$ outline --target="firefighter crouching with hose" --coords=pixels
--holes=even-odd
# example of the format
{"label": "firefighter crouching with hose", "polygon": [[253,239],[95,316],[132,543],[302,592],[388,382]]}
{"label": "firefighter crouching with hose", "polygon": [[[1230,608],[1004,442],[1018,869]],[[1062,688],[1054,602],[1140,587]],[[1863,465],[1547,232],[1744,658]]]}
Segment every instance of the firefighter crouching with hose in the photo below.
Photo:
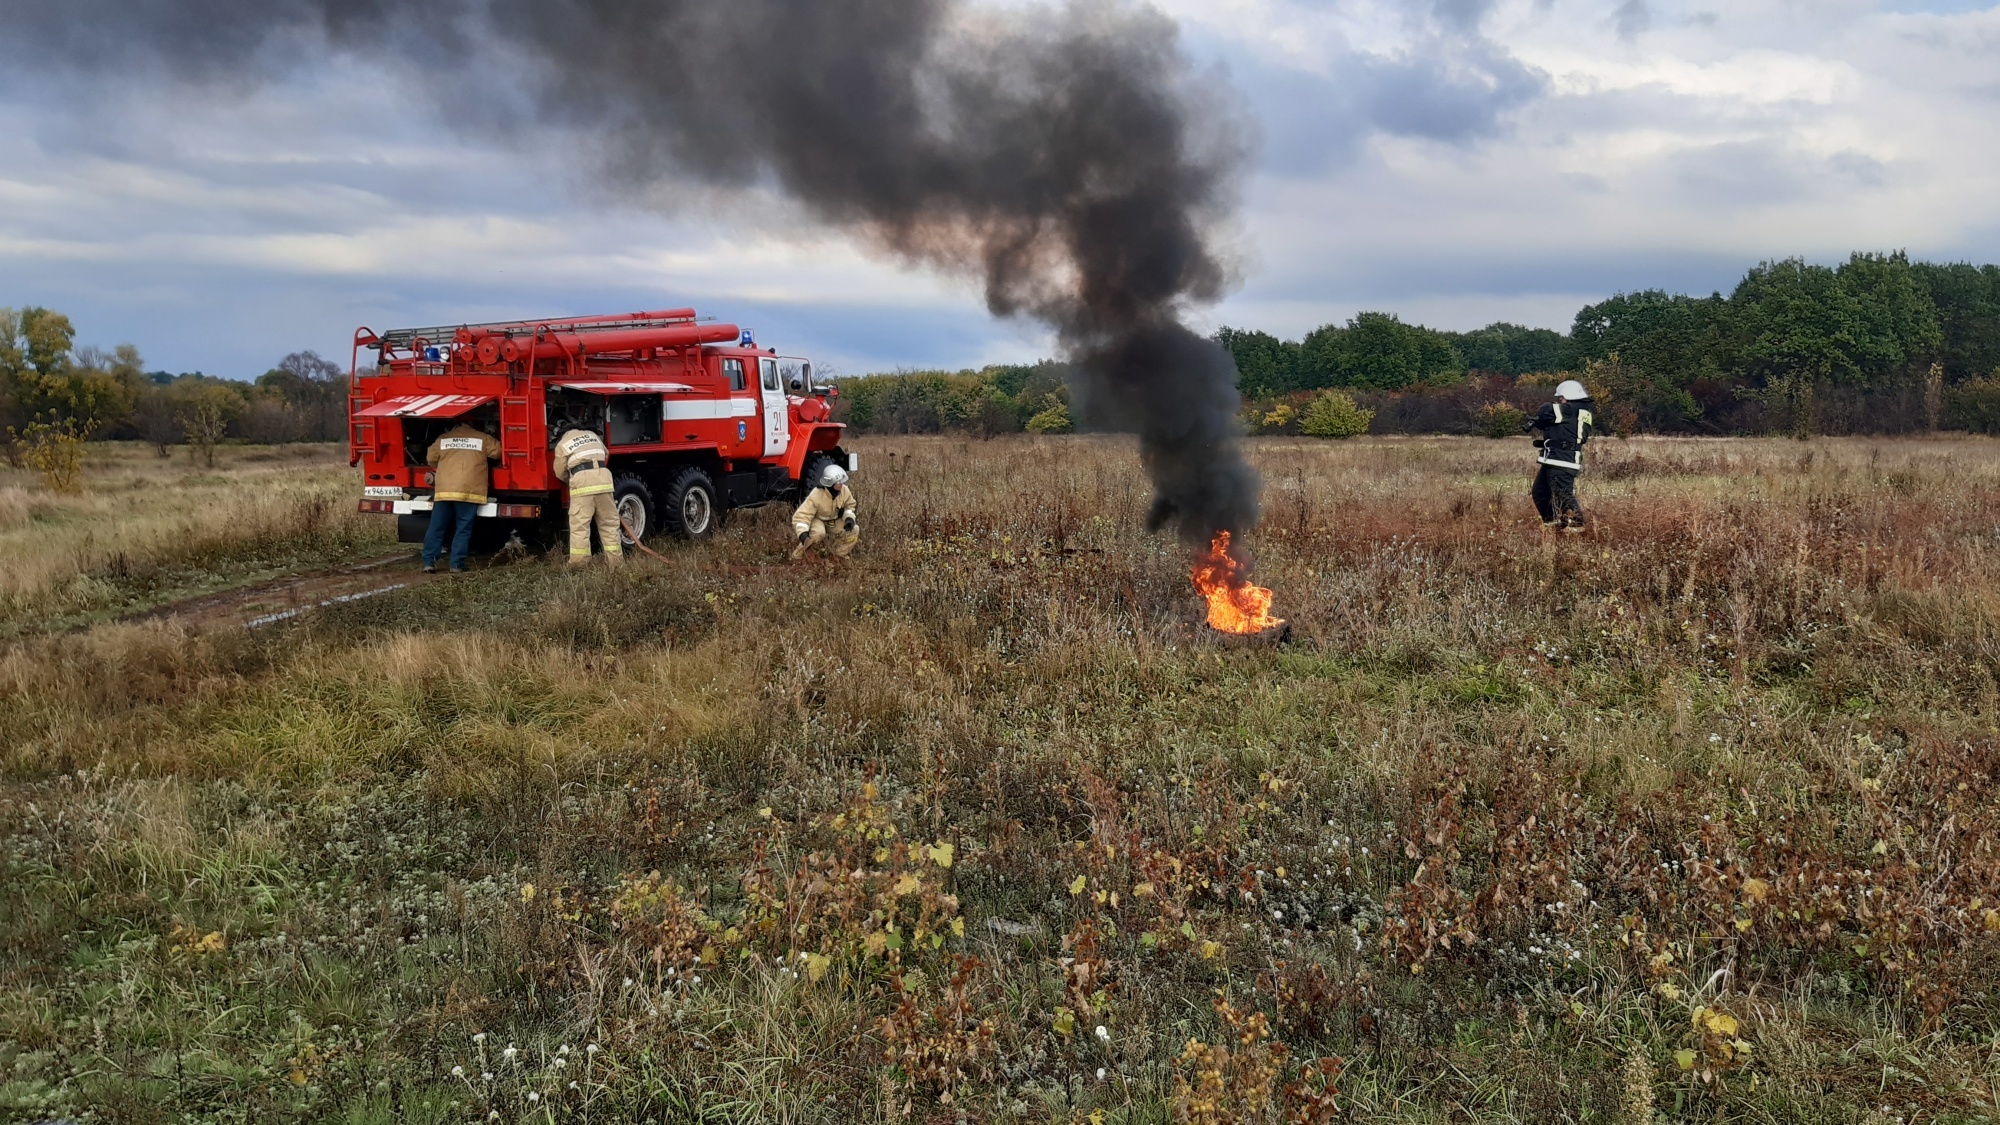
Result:
{"label": "firefighter crouching with hose", "polygon": [[831,544],[825,548],[836,558],[846,559],[858,541],[859,533],[854,492],[847,484],[848,473],[837,465],[828,464],[824,469],[816,486],[811,488],[794,512],[792,523],[797,542],[790,556],[797,561],[814,545]]}
{"label": "firefighter crouching with hose", "polygon": [[1574,533],[1586,531],[1585,518],[1575,494],[1575,482],[1582,469],[1581,450],[1591,436],[1594,422],[1589,391],[1578,380],[1565,380],[1556,387],[1553,402],[1545,405],[1525,426],[1543,434],[1533,442],[1539,449],[1539,469],[1530,493],[1545,527]]}
{"label": "firefighter crouching with hose", "polygon": [[586,428],[574,427],[564,431],[556,440],[552,458],[556,475],[569,486],[569,564],[575,565],[587,562],[591,554],[591,532],[594,525],[609,565],[622,565],[624,560],[608,450],[599,435]]}

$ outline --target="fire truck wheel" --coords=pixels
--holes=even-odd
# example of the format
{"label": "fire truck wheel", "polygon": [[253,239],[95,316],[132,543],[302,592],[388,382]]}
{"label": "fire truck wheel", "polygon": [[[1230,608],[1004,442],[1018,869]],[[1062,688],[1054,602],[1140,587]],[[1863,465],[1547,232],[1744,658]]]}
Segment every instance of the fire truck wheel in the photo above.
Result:
{"label": "fire truck wheel", "polygon": [[834,457],[824,452],[818,452],[809,455],[802,466],[802,476],[795,490],[798,499],[802,500],[807,493],[818,484],[826,466],[838,464]]}
{"label": "fire truck wheel", "polygon": [[680,538],[697,539],[712,535],[719,525],[723,514],[712,479],[701,469],[688,466],[675,475],[665,492],[662,513],[663,527]]}
{"label": "fire truck wheel", "polygon": [[614,482],[614,498],[621,520],[631,529],[629,533],[621,530],[621,539],[627,548],[635,543],[634,532],[639,540],[647,538],[657,526],[655,515],[657,508],[650,489],[644,481],[634,476],[619,476]]}

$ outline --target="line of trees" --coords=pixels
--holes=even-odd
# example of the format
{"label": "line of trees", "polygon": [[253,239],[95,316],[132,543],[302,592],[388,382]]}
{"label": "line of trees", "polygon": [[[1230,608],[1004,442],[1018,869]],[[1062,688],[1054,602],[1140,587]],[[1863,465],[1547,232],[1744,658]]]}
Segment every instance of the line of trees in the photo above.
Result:
{"label": "line of trees", "polygon": [[1215,338],[1235,355],[1249,414],[1259,419],[1328,387],[1342,389],[1376,412],[1376,432],[1488,429],[1494,404],[1530,399],[1558,376],[1576,375],[1592,387],[1611,422],[1624,433],[1903,432],[1944,427],[2000,433],[2000,266],[1914,262],[1904,254],[1855,254],[1836,267],[1794,259],[1763,263],[1748,271],[1729,295],[1687,296],[1652,290],[1618,295],[1579,310],[1568,334],[1501,323],[1469,333],[1442,332],[1373,312],[1315,330],[1296,343],[1252,330],[1225,328]]}
{"label": "line of trees", "polygon": [[[1758,264],[1729,293],[1697,297],[1654,290],[1619,294],[1579,310],[1568,333],[1499,322],[1469,333],[1434,330],[1383,312],[1367,312],[1288,341],[1262,331],[1225,327],[1214,337],[1237,361],[1246,429],[1300,433],[1309,415],[1326,419],[1338,406],[1344,429],[1361,423],[1376,433],[1499,433],[1561,378],[1580,377],[1597,395],[1600,418],[1618,433],[1880,433],[1952,428],[2000,434],[2000,266],[1914,262],[1904,254],[1857,254],[1831,268],[1794,259]],[[176,443],[206,449],[231,438],[262,442],[339,440],[345,435],[345,374],[311,351],[293,353],[252,382],[145,370],[137,349],[77,347],[70,319],[50,309],[0,310],[0,453],[19,463],[23,434],[38,425],[76,435],[147,440],[164,455]],[[914,371],[841,380],[835,415],[863,432],[1063,432],[1094,423],[1072,398],[1067,365],[1047,361],[956,372]]]}
{"label": "line of trees", "polygon": [[926,433],[957,432],[983,436],[1022,431],[1049,433],[1068,432],[1074,428],[1068,365],[1048,360],[1032,365],[998,365],[957,372],[922,370],[840,379],[833,416],[860,431],[879,433]]}
{"label": "line of trees", "polygon": [[17,465],[37,436],[55,435],[150,442],[163,458],[174,445],[188,445],[211,457],[215,444],[234,439],[263,443],[339,440],[346,435],[346,371],[311,351],[292,352],[251,383],[196,373],[147,372],[138,350],[129,344],[110,349],[75,345],[76,329],[68,317],[51,309],[32,307],[19,310],[0,309],[0,453]]}
{"label": "line of trees", "polygon": [[[1888,433],[1947,428],[2000,434],[2000,266],[1914,262],[1904,254],[1856,254],[1834,267],[1793,259],[1756,265],[1729,293],[1697,297],[1652,290],[1616,295],[1579,310],[1568,333],[1502,322],[1469,332],[1439,331],[1378,311],[1320,327],[1296,342],[1251,329],[1224,327],[1214,337],[1236,360],[1247,430],[1303,433],[1309,413],[1343,410],[1344,428],[1363,415],[1375,433],[1502,433],[1563,378],[1580,377],[1597,395],[1602,419],[1619,433]],[[1072,408],[1062,363],[951,372],[924,371],[843,380],[837,414],[860,429],[882,432],[997,432],[1091,426],[1086,409]]]}

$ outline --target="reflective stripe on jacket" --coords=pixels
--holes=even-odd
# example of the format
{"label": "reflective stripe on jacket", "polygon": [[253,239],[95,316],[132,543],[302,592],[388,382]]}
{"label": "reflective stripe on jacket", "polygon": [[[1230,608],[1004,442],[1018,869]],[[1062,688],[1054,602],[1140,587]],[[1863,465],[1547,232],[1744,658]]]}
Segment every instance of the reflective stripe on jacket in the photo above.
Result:
{"label": "reflective stripe on jacket", "polygon": [[842,485],[837,492],[829,492],[825,487],[816,487],[810,490],[795,510],[792,521],[795,528],[803,530],[808,529],[815,523],[830,523],[840,519],[844,513],[851,514],[855,512],[856,502],[852,486]]}
{"label": "reflective stripe on jacket", "polygon": [[461,423],[434,441],[427,451],[426,463],[434,467],[433,501],[457,501],[484,504],[488,498],[489,484],[488,461],[499,459],[501,448],[498,440],[467,424]]}
{"label": "reflective stripe on jacket", "polygon": [[1543,432],[1543,440],[1537,459],[1541,464],[1581,471],[1581,449],[1588,442],[1595,424],[1586,399],[1575,403],[1552,402],[1548,404],[1528,423],[1529,427]]}
{"label": "reflective stripe on jacket", "polygon": [[[608,467],[609,451],[597,434],[586,429],[576,428],[564,432],[555,443],[553,459],[557,476],[569,486],[572,498],[613,492],[614,487],[613,477]],[[596,461],[602,467],[573,470],[573,466]]]}

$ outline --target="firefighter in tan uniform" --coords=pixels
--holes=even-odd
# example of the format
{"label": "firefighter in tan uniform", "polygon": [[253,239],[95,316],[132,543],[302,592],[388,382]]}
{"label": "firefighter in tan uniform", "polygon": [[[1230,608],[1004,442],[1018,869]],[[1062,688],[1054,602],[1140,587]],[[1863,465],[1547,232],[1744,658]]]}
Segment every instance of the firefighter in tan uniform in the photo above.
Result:
{"label": "firefighter in tan uniform", "polygon": [[792,525],[798,541],[790,557],[796,561],[815,545],[830,542],[829,551],[834,557],[846,559],[858,541],[859,533],[854,492],[847,484],[848,473],[837,465],[827,465],[817,485],[810,490],[793,514]]}
{"label": "firefighter in tan uniform", "polygon": [[422,548],[423,571],[432,573],[450,535],[449,566],[452,573],[463,573],[469,551],[472,528],[479,508],[488,501],[489,462],[500,458],[501,444],[490,434],[462,422],[435,440],[427,450],[426,463],[434,467],[432,515]]}
{"label": "firefighter in tan uniform", "polygon": [[572,565],[587,562],[591,554],[591,531],[594,523],[606,558],[613,565],[623,565],[623,556],[619,517],[614,496],[614,482],[608,463],[609,451],[598,434],[579,427],[566,430],[557,438],[552,455],[556,473],[569,487],[569,561]]}

